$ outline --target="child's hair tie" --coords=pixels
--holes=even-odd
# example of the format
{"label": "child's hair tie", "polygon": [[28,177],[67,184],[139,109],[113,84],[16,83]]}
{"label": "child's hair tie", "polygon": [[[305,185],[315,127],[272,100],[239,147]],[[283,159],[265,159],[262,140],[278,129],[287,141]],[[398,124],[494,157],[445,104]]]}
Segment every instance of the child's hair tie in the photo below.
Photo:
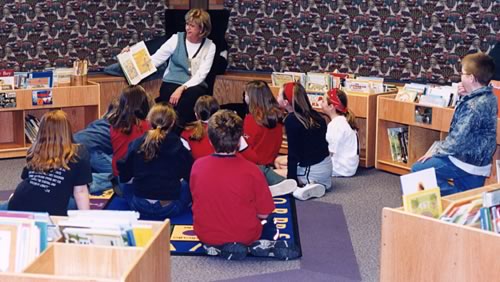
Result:
{"label": "child's hair tie", "polygon": [[284,91],[283,92],[286,99],[287,100],[291,103],[292,103],[293,99],[294,88],[295,86],[295,82],[291,82],[284,84],[283,89],[284,87]]}
{"label": "child's hair tie", "polygon": [[339,98],[337,94],[337,89],[335,88],[333,89],[332,89],[328,92],[328,96],[332,104],[336,110],[342,113],[346,113],[347,112],[347,108],[343,105]]}

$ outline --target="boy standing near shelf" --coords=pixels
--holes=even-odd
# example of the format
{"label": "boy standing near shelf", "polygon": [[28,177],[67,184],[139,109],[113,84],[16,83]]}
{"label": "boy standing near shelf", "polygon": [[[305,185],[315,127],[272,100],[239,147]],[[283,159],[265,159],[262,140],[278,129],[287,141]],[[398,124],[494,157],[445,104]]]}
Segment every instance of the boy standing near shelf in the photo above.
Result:
{"label": "boy standing near shelf", "polygon": [[216,113],[209,119],[208,128],[208,137],[215,151],[212,155],[200,158],[193,165],[191,175],[191,190],[193,201],[193,221],[194,231],[204,246],[208,255],[218,255],[229,260],[243,259],[249,252],[256,256],[270,256],[285,260],[297,258],[299,254],[298,249],[293,243],[284,240],[276,241],[279,235],[273,221],[271,214],[275,207],[269,188],[263,174],[255,164],[243,158],[236,155],[243,130],[243,123],[240,117],[231,111],[224,110]]}
{"label": "boy standing near shelf", "polygon": [[[483,186],[486,177],[490,175],[492,159],[496,148],[497,108],[497,97],[493,95],[491,86],[488,86],[494,72],[495,66],[492,58],[482,53],[474,53],[466,56],[462,61],[462,70],[461,81],[459,85],[459,94],[461,98],[457,104],[451,123],[449,133],[445,139],[438,144],[433,152],[428,152],[412,166],[412,172],[434,167],[436,171],[436,177],[443,196]],[[453,186],[448,182],[453,179]]]}

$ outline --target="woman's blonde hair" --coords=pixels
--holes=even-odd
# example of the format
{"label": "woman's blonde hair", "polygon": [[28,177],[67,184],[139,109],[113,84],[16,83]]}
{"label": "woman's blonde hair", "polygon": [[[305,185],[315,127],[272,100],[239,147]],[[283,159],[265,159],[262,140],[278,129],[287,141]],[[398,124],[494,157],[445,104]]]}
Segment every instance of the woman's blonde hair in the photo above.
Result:
{"label": "woman's blonde hair", "polygon": [[280,108],[278,103],[271,90],[266,82],[261,80],[255,80],[247,83],[245,87],[245,92],[249,99],[249,111],[254,118],[257,124],[263,126],[267,128],[272,128],[276,127],[278,123],[282,121],[283,117],[283,113]]}
{"label": "woman's blonde hair", "polygon": [[202,9],[195,8],[188,11],[188,12],[185,16],[185,20],[186,24],[189,23],[193,23],[199,26],[201,30],[201,34],[199,35],[203,38],[206,38],[211,32],[212,26],[210,16],[207,12]]}
{"label": "woman's blonde hair", "polygon": [[207,122],[210,117],[219,110],[219,105],[216,99],[211,96],[205,95],[199,97],[196,102],[194,107],[194,111],[198,120],[189,124],[186,128],[188,130],[192,130],[192,134],[189,137],[190,140],[200,141],[204,137],[205,133],[203,122]]}
{"label": "woman's blonde hair", "polygon": [[151,129],[147,133],[144,141],[140,148],[140,152],[144,152],[144,159],[147,161],[154,159],[157,155],[161,142],[165,139],[166,135],[170,132],[176,121],[176,114],[174,109],[170,105],[166,104],[155,104],[151,109],[146,119],[151,123]]}
{"label": "woman's blonde hair", "polygon": [[56,110],[44,114],[41,120],[38,133],[34,142],[27,152],[27,164],[28,168],[35,171],[44,172],[54,169],[63,168],[69,170],[69,162],[73,161],[77,155],[77,146],[79,145],[73,143],[73,139],[71,125],[68,120],[66,113],[61,110]]}

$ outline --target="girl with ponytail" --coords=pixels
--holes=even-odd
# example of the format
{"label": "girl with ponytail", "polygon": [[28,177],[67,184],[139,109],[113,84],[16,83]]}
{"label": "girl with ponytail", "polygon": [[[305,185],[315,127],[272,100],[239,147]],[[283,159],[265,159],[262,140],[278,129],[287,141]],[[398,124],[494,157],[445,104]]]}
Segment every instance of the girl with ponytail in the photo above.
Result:
{"label": "girl with ponytail", "polygon": [[326,122],[320,114],[312,108],[304,88],[301,84],[293,82],[285,84],[280,91],[278,98],[278,102],[288,113],[284,123],[287,136],[288,146],[288,156],[278,157],[275,162],[278,169],[277,172],[287,176],[287,178],[296,180],[299,185],[305,185],[295,190],[293,194],[297,199],[304,200],[314,197],[320,197],[324,195],[326,190],[330,190],[332,183],[331,175],[332,169],[332,164],[328,149],[328,144],[325,139],[327,126]]}
{"label": "girl with ponytail", "polygon": [[141,215],[141,219],[152,220],[163,220],[168,217],[172,217],[182,213],[190,206],[191,198],[188,183],[193,160],[187,144],[183,143],[177,134],[172,131],[176,122],[176,111],[168,104],[157,104],[151,108],[147,118],[152,128],[142,136],[132,142],[124,159],[118,161],[118,167],[120,174],[120,182],[124,183],[133,180],[127,190],[132,194],[126,197],[131,209],[138,211]]}
{"label": "girl with ponytail", "polygon": [[194,108],[196,119],[196,121],[190,123],[182,133],[181,136],[190,146],[192,155],[195,160],[201,157],[207,156],[215,152],[208,139],[207,128],[209,118],[219,110],[219,104],[213,96],[204,95],[197,99]]}
{"label": "girl with ponytail", "polygon": [[355,115],[349,110],[347,96],[342,90],[331,89],[328,94],[321,104],[323,112],[327,114],[331,119],[327,129],[326,138],[331,156],[333,169],[332,170],[332,177],[338,177],[340,176],[347,177],[353,176],[356,172],[359,162],[359,146],[357,132],[357,128],[355,122]]}

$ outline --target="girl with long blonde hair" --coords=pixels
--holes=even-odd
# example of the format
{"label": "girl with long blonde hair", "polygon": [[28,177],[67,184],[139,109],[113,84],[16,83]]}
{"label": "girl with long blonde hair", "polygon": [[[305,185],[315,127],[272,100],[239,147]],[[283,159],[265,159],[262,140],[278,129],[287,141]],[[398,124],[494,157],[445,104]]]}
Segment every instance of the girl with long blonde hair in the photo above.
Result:
{"label": "girl with long blonde hair", "polygon": [[92,182],[92,177],[88,153],[83,146],[73,143],[72,131],[66,113],[60,110],[56,110],[44,114],[41,120],[38,133],[34,142],[28,151],[26,159],[27,163],[21,175],[22,181],[16,189],[8,204],[8,209],[13,210],[47,212],[52,215],[66,215],[69,201],[72,195],[75,199],[78,209],[89,209],[89,196],[87,184]]}
{"label": "girl with long blonde hair", "polygon": [[193,161],[190,151],[173,130],[176,120],[175,110],[168,104],[157,104],[151,108],[147,118],[151,125],[151,129],[130,144],[128,151],[124,159],[118,161],[118,166],[121,183],[127,183],[133,179],[132,184],[124,190],[131,191],[131,195],[126,197],[130,207],[140,213],[142,219],[159,220],[175,216],[185,211],[191,203],[191,196],[188,184],[191,168]]}

